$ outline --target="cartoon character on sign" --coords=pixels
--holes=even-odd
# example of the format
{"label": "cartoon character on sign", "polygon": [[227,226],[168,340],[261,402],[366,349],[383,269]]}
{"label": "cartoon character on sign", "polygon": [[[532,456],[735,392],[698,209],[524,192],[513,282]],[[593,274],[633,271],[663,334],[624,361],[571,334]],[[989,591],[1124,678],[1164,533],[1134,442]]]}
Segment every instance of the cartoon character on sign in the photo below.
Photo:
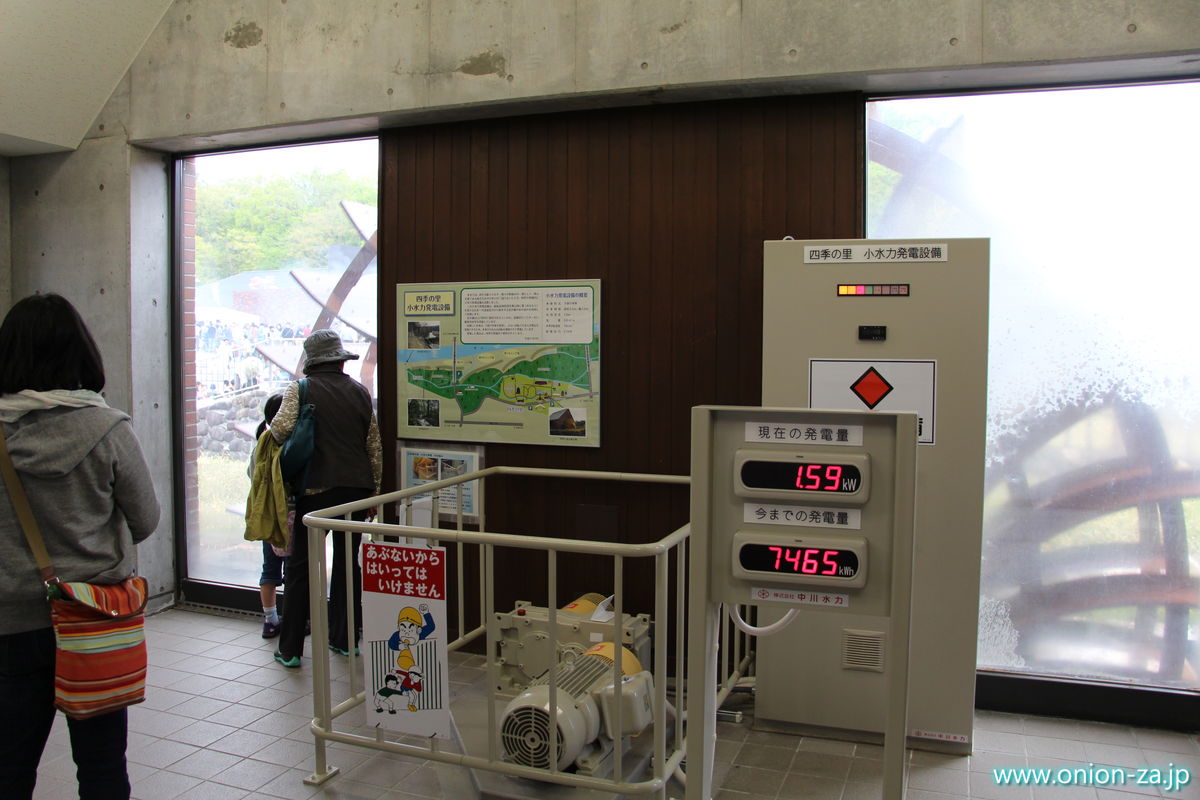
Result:
{"label": "cartoon character on sign", "polygon": [[397,629],[388,640],[388,648],[397,652],[395,674],[399,681],[399,687],[395,694],[409,695],[408,710],[415,712],[417,708],[410,693],[423,691],[422,674],[416,666],[411,646],[426,639],[434,630],[436,625],[427,605],[422,603],[418,609],[411,606],[404,607],[397,615]]}
{"label": "cartoon character on sign", "polygon": [[402,696],[399,686],[399,681],[396,675],[392,674],[387,674],[384,680],[384,686],[379,688],[375,693],[375,711],[380,714],[386,709],[389,714],[396,714],[393,697]]}
{"label": "cartoon character on sign", "polygon": [[[423,681],[421,672],[414,666],[404,675],[402,680],[395,674],[389,674],[385,676],[384,685],[375,692],[375,711],[380,714],[385,710],[390,714],[396,714],[395,698],[403,699],[412,692],[421,692],[423,688]],[[414,713],[417,709],[410,696],[407,708]]]}

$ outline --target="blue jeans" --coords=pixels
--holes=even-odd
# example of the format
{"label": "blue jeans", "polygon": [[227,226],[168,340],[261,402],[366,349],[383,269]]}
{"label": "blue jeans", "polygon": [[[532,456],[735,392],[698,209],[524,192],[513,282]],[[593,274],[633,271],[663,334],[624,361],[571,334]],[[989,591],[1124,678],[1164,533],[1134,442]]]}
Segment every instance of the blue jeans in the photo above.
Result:
{"label": "blue jeans", "polygon": [[262,545],[263,556],[261,573],[258,586],[271,585],[278,587],[284,584],[283,574],[286,557],[276,555],[271,545],[264,541]]}
{"label": "blue jeans", "polygon": [[[55,645],[53,629],[44,629],[0,636],[0,786],[6,798],[32,798],[37,777],[37,768],[56,713],[53,703]],[[127,710],[120,710],[84,720],[67,719],[81,800],[129,800],[130,790],[126,767]]]}

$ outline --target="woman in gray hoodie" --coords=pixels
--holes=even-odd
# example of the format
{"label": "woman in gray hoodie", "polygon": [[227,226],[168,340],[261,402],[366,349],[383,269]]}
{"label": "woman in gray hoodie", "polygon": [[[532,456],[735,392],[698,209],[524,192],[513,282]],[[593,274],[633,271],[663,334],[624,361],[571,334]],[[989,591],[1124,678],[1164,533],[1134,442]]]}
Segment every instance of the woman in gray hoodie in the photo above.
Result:
{"label": "woman in gray hoodie", "polygon": [[[14,305],[0,326],[0,418],[8,448],[57,574],[64,581],[119,582],[135,571],[135,544],[149,536],[158,524],[159,508],[147,466],[127,415],[109,407],[99,393],[106,381],[99,350],[75,308],[64,298],[51,294],[29,296]],[[45,587],[5,488],[0,491],[0,787],[4,797],[29,798],[33,793],[39,761],[53,721],[54,638]],[[83,720],[67,719],[81,798],[129,798],[130,789],[125,762],[127,715],[125,709]]]}

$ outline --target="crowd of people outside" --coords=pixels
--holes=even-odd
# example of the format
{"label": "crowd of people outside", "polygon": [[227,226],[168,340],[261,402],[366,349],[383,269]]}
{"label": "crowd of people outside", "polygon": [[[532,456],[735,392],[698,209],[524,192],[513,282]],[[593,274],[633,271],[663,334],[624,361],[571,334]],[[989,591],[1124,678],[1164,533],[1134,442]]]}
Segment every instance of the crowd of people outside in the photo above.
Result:
{"label": "crowd of people outside", "polygon": [[[311,325],[303,324],[257,322],[197,321],[195,328],[196,343],[196,391],[198,400],[209,401],[227,397],[260,387],[275,387],[291,379],[289,372],[264,355],[264,351],[286,366],[297,363],[304,339],[311,333]],[[352,328],[336,325],[332,327],[346,343],[364,342],[369,340]]]}

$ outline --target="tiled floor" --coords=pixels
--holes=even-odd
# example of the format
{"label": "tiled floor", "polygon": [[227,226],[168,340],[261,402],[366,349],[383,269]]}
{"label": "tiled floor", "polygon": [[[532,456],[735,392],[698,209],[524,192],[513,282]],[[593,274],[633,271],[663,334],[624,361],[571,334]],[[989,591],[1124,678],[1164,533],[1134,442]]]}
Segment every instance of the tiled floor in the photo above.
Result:
{"label": "tiled floor", "polygon": [[[148,618],[151,669],[147,702],[130,710],[129,767],[134,797],[144,800],[237,800],[243,798],[352,798],[366,800],[466,799],[457,769],[332,743],[330,758],[342,771],[319,789],[301,782],[312,771],[310,668],[289,671],[272,662],[272,643],[261,640],[258,620],[175,609]],[[1147,796],[1186,799],[1200,798],[1200,740],[1197,736],[1084,722],[979,712],[976,718],[976,749],[971,757],[948,757],[919,752],[911,754],[909,800],[952,800],[965,797],[990,800],[1144,800]],[[807,798],[811,800],[874,800],[879,797],[880,747],[756,732],[749,713],[741,724],[719,723],[715,774],[718,800],[763,800],[767,798]],[[1080,767],[1091,765],[1108,764],[1129,768],[1186,767],[1195,777],[1190,785],[1170,792],[1151,786],[1014,787],[996,785],[991,770],[997,767]],[[59,717],[41,763],[36,798],[46,800],[77,797],[65,725]],[[453,657],[452,682],[480,674],[478,656]],[[345,696],[346,658],[333,658],[336,699]],[[683,797],[682,790],[672,784],[672,796]]]}

